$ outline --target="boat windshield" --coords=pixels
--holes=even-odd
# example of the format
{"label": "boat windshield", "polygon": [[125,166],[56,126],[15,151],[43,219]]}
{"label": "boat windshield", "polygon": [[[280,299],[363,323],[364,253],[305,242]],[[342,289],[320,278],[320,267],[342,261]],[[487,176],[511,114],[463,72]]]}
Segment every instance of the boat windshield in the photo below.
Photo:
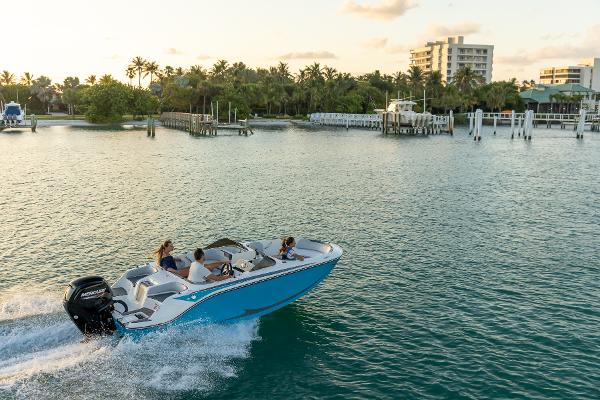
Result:
{"label": "boat windshield", "polygon": [[226,238],[222,238],[224,239],[220,239],[215,242],[211,244],[206,246],[205,249],[215,248],[218,247],[222,247],[231,246],[241,248],[239,249],[243,250],[247,249],[240,243],[233,240]]}
{"label": "boat windshield", "polygon": [[20,107],[18,106],[11,105],[7,106],[5,110],[4,115],[20,115],[21,113]]}

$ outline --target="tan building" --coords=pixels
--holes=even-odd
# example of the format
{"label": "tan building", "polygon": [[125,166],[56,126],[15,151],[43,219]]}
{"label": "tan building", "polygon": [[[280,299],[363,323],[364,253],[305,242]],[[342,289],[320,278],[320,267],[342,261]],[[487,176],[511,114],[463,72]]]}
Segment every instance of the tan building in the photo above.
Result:
{"label": "tan building", "polygon": [[600,93],[600,57],[591,59],[583,60],[577,65],[554,67],[549,67],[541,69],[539,83],[545,85],[570,84],[577,84]]}
{"label": "tan building", "polygon": [[493,53],[494,45],[464,44],[464,36],[455,36],[432,42],[428,42],[425,46],[410,50],[410,65],[418,66],[426,72],[437,71],[441,72],[443,80],[451,83],[453,75],[460,69],[468,66],[473,70],[485,78],[486,83],[490,83],[492,79]]}

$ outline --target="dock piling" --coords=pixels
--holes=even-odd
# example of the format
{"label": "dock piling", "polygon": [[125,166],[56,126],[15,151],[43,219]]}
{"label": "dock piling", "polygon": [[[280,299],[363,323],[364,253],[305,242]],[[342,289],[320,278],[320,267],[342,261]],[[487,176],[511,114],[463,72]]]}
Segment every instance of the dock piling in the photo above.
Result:
{"label": "dock piling", "polygon": [[477,109],[474,115],[474,124],[475,128],[474,133],[474,141],[481,141],[481,136],[483,117],[483,112],[481,109]]}
{"label": "dock piling", "polygon": [[514,139],[515,120],[515,112],[513,109],[511,112],[511,139]]}
{"label": "dock piling", "polygon": [[473,113],[468,113],[469,125],[469,136],[473,133],[474,123],[474,117]]}
{"label": "dock piling", "polygon": [[586,110],[585,109],[581,109],[580,111],[579,120],[576,126],[577,130],[576,138],[579,139],[583,139],[583,134],[585,127],[586,114]]}

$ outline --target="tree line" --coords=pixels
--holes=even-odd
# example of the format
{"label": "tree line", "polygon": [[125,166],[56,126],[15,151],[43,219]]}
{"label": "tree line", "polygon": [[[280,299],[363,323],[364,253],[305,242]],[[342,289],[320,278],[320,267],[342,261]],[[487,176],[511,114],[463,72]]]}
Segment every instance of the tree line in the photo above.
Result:
{"label": "tree line", "polygon": [[284,116],[300,118],[314,112],[370,113],[377,108],[384,108],[386,99],[396,98],[411,99],[417,102],[416,111],[422,111],[424,97],[426,110],[436,113],[468,111],[477,107],[493,111],[507,108],[520,110],[524,107],[518,92],[532,86],[533,82],[501,81],[485,84],[484,78],[468,67],[458,70],[451,83],[444,82],[439,71],[427,73],[417,66],[412,66],[405,72],[384,75],[378,71],[355,76],[315,62],[292,74],[288,64],[281,62],[269,68],[251,68],[240,62],[231,63],[220,59],[209,69],[196,65],[187,68],[167,66],[161,67],[155,62],[135,56],[125,70],[128,83],[121,83],[108,74],[98,77],[91,75],[82,81],[77,77],[66,77],[62,83],[54,83],[46,76],[34,77],[27,72],[18,80],[11,72],[3,71],[0,75],[0,101],[20,100],[21,104],[27,104],[28,112],[45,113],[53,109],[72,114],[85,114],[90,121],[119,121],[124,114],[143,115],[165,111],[179,111],[209,114],[216,111],[215,102],[220,102],[219,115],[226,119],[229,103],[241,118],[256,114],[267,117]]}

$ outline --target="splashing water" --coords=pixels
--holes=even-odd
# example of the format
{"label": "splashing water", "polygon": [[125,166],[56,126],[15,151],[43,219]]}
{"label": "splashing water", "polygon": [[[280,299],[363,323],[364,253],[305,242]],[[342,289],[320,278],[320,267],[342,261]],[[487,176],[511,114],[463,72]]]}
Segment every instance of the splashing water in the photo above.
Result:
{"label": "splashing water", "polygon": [[46,288],[18,285],[5,290],[0,295],[0,323],[4,321],[17,319],[42,314],[56,313],[63,310],[59,292],[51,292]]}
{"label": "splashing water", "polygon": [[249,321],[231,325],[196,326],[190,325],[146,336],[136,340],[129,337],[105,337],[86,341],[64,313],[59,297],[49,297],[43,291],[31,290],[26,294],[19,288],[10,288],[2,298],[0,305],[0,398],[47,398],[64,397],[67,393],[69,398],[81,399],[113,396],[117,398],[138,398],[191,390],[205,392],[215,387],[224,378],[236,376],[235,361],[248,357],[250,344],[258,338],[258,321]]}

